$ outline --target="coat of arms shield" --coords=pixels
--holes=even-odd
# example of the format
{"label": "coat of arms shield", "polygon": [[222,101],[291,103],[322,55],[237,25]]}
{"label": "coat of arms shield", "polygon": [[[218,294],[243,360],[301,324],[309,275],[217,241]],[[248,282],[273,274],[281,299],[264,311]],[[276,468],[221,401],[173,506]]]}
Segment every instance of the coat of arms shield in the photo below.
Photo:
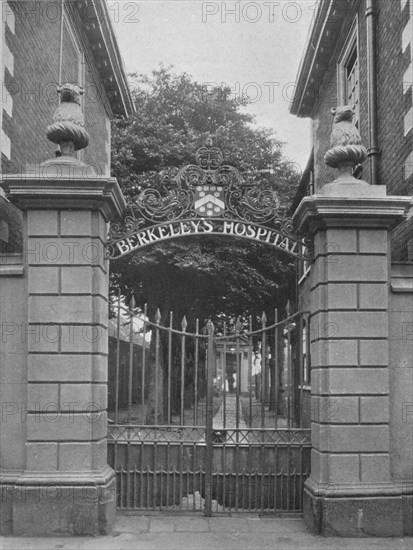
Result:
{"label": "coat of arms shield", "polygon": [[195,190],[195,196],[194,207],[197,214],[203,217],[218,217],[222,216],[225,210],[224,193],[223,186],[206,185],[204,186],[197,186]]}

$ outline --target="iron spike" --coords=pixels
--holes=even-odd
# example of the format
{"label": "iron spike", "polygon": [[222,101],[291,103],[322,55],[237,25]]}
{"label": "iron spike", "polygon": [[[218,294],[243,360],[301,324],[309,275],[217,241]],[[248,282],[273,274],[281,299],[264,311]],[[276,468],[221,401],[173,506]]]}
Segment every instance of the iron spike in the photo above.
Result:
{"label": "iron spike", "polygon": [[211,320],[212,319],[209,319],[206,326],[207,330],[207,333],[210,335],[214,334],[214,325]]}
{"label": "iron spike", "polygon": [[186,332],[187,324],[187,320],[185,314],[184,317],[183,317],[181,325],[183,332]]}
{"label": "iron spike", "polygon": [[265,312],[264,310],[261,317],[262,325],[265,326],[267,322],[267,317]]}
{"label": "iron spike", "polygon": [[161,314],[159,308],[158,308],[155,315],[155,320],[156,324],[159,324],[161,319]]}
{"label": "iron spike", "polygon": [[288,318],[291,314],[291,304],[289,299],[287,302],[286,309],[287,316]]}
{"label": "iron spike", "polygon": [[131,297],[129,305],[130,310],[134,310],[134,309],[136,305],[134,294],[132,294]]}

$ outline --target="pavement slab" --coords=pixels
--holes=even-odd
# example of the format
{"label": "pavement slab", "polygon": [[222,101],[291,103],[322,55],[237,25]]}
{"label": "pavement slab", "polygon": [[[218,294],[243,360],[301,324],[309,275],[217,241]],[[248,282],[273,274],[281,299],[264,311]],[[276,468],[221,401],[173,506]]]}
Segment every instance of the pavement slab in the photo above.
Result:
{"label": "pavement slab", "polygon": [[214,550],[345,550],[413,550],[413,538],[344,538],[316,536],[308,532],[301,518],[262,518],[257,515],[220,516],[209,518],[199,515],[171,515],[155,513],[144,515],[118,514],[112,534],[108,536],[96,537],[58,537],[42,538],[0,537],[0,550]]}

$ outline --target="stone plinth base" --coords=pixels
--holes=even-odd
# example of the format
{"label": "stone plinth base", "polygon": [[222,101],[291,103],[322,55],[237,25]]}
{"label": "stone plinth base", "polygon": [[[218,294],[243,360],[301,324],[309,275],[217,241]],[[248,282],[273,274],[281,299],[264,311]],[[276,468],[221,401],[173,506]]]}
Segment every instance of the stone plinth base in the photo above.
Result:
{"label": "stone plinth base", "polygon": [[97,472],[95,476],[90,473],[86,475],[68,476],[52,474],[45,476],[46,472],[39,472],[37,477],[32,471],[29,478],[24,475],[17,478],[14,483],[6,482],[0,484],[2,495],[0,518],[0,535],[31,536],[55,536],[88,535],[95,536],[108,534],[114,521],[116,510],[114,472],[108,467],[102,472]]}
{"label": "stone plinth base", "polygon": [[348,491],[342,491],[336,487],[330,486],[331,496],[317,496],[306,486],[303,501],[304,520],[308,528],[314,533],[326,536],[359,537],[367,536],[386,537],[412,536],[413,532],[413,494],[410,489],[410,495],[403,493],[403,485],[377,491],[372,490],[363,496],[356,496],[360,491],[354,491],[354,496],[350,495]]}

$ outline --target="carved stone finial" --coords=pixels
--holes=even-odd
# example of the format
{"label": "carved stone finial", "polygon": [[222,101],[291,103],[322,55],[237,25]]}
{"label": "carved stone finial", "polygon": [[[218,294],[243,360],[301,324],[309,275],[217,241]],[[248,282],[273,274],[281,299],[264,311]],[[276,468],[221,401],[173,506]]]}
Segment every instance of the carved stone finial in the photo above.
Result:
{"label": "carved stone finial", "polygon": [[325,155],[324,159],[326,164],[331,167],[339,169],[340,173],[338,179],[355,179],[352,175],[352,169],[366,160],[367,156],[367,150],[362,144],[360,135],[358,129],[353,123],[354,111],[350,106],[346,105],[331,109],[334,119],[330,142],[330,148]]}
{"label": "carved stone finial", "polygon": [[80,96],[83,93],[79,86],[68,84],[63,84],[59,91],[61,94],[61,102],[55,111],[52,124],[47,127],[47,138],[60,146],[62,156],[69,157],[74,157],[76,151],[85,148],[89,142],[89,136],[84,127],[84,119],[80,104]]}

